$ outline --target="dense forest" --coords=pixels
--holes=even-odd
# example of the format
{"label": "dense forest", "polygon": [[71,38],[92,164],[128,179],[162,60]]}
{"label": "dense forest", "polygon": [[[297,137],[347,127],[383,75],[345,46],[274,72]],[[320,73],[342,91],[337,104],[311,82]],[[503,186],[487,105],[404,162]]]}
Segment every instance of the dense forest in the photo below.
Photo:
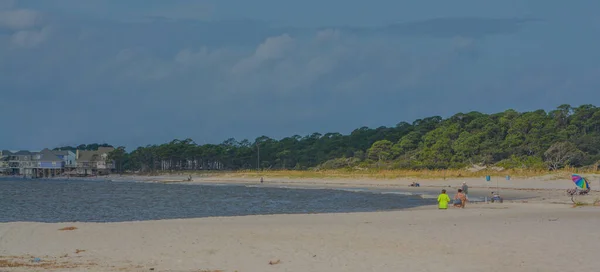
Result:
{"label": "dense forest", "polygon": [[99,144],[95,143],[93,144],[82,144],[78,146],[75,147],[71,146],[66,146],[52,149],[55,150],[59,150],[70,151],[74,152],[77,150],[85,150],[89,151],[94,150],[98,150],[99,147],[114,147],[108,144]]}
{"label": "dense forest", "polygon": [[589,104],[576,107],[563,105],[549,112],[542,110],[523,112],[509,110],[494,114],[486,114],[478,112],[460,113],[445,119],[437,116],[416,120],[412,123],[402,122],[393,127],[359,128],[346,135],[338,133],[315,133],[305,136],[296,135],[277,140],[262,135],[253,141],[228,139],[220,144],[197,145],[192,139],[176,140],[164,144],[139,147],[128,154],[122,146],[109,155],[116,163],[119,171],[201,170],[280,169],[311,169],[362,168],[440,169],[466,167],[474,164],[512,168],[558,169],[567,166],[597,168],[600,161],[600,108]]}

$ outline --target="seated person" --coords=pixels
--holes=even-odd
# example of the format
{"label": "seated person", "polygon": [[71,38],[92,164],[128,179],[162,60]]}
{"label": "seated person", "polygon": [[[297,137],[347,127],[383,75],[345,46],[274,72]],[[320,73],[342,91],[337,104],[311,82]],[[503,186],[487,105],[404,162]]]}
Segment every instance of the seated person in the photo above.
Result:
{"label": "seated person", "polygon": [[455,201],[454,206],[457,207],[464,208],[467,201],[466,195],[463,193],[462,189],[458,189],[458,191],[454,198],[454,200],[458,200],[459,201]]}
{"label": "seated person", "polygon": [[493,192],[491,192],[492,198],[491,196],[491,201],[492,203],[496,201],[499,201],[501,203],[503,202],[503,198],[497,193]]}

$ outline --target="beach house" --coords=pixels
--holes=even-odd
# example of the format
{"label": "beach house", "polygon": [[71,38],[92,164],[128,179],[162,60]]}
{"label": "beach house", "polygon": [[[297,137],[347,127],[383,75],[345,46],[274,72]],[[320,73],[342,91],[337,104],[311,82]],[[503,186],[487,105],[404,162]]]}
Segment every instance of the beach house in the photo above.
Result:
{"label": "beach house", "polygon": [[76,168],[77,166],[76,159],[76,155],[73,151],[69,150],[52,150],[52,153],[62,160],[63,160],[65,170],[72,170]]}
{"label": "beach house", "polygon": [[7,174],[8,172],[8,155],[4,154],[6,152],[2,150],[0,150],[0,174]]}
{"label": "beach house", "polygon": [[33,156],[34,166],[32,170],[32,177],[53,177],[58,176],[62,174],[64,170],[65,162],[52,151],[48,149],[45,149],[40,152],[34,155]]}
{"label": "beach house", "polygon": [[33,152],[24,150],[18,151],[12,151],[4,150],[0,151],[0,174],[13,175],[36,178],[49,177],[53,177],[61,175],[68,170],[76,169],[76,154],[71,151],[58,151],[45,149],[39,152]]}
{"label": "beach house", "polygon": [[115,149],[111,147],[99,147],[98,150],[91,151],[89,150],[76,150],[76,165],[77,163],[76,173],[79,175],[106,175],[111,173],[115,169],[115,165],[114,161],[110,161],[108,158],[110,152],[111,152]]}
{"label": "beach house", "polygon": [[76,152],[69,150],[55,150],[45,149],[39,152],[33,152],[24,150],[18,151],[14,151],[4,150],[0,151],[0,174],[37,178],[50,177],[54,177],[62,175],[79,175],[83,176],[92,175],[103,175],[111,173],[115,168],[115,163],[108,158],[110,152],[115,149],[111,147],[101,147],[96,150],[76,150]]}
{"label": "beach house", "polygon": [[31,176],[33,173],[33,169],[36,165],[35,161],[33,156],[38,153],[24,150],[18,151],[13,151],[3,150],[2,152],[3,164],[5,167],[4,173],[8,174],[15,175]]}

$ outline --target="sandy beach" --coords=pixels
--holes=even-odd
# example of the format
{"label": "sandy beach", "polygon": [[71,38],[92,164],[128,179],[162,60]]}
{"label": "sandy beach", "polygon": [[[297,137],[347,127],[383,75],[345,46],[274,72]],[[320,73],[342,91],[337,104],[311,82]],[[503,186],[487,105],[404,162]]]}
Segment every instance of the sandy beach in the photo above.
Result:
{"label": "sandy beach", "polygon": [[[600,238],[597,227],[600,223],[600,212],[596,207],[572,208],[562,205],[516,204],[472,205],[466,210],[455,209],[440,211],[429,207],[409,211],[322,215],[280,215],[97,224],[80,223],[72,224],[11,223],[0,225],[2,263],[10,262],[17,263],[14,268],[0,267],[1,271],[35,271],[35,266],[44,266],[44,270],[67,271],[173,271],[398,271],[594,271],[600,263],[596,256],[597,242]],[[78,229],[62,231],[58,229],[73,226]],[[42,263],[31,263],[38,256]]]}
{"label": "sandy beach", "polygon": [[[518,199],[520,203],[524,198],[530,203],[573,204],[572,199],[564,192],[568,189],[574,188],[573,183],[567,178],[559,178],[550,175],[527,178],[514,177],[507,180],[502,177],[492,177],[490,183],[483,178],[456,178],[419,180],[413,178],[391,179],[366,179],[332,178],[326,179],[320,178],[306,179],[274,177],[264,176],[264,184],[260,184],[260,179],[255,177],[229,177],[225,175],[209,176],[192,176],[192,181],[183,181],[188,177],[181,175],[159,175],[161,176],[143,177],[138,176],[134,179],[144,182],[176,183],[187,184],[229,184],[271,186],[278,187],[319,188],[356,188],[387,189],[400,190],[408,192],[424,192],[431,196],[437,196],[441,189],[446,189],[452,195],[464,182],[468,183],[470,194],[488,195],[493,191],[499,192],[507,199]],[[592,190],[588,196],[581,196],[573,199],[577,202],[592,204],[600,199],[600,175],[586,175]],[[108,178],[116,181],[123,180],[132,180],[131,176],[113,176]],[[417,188],[408,186],[413,182],[419,182],[421,186]]]}
{"label": "sandy beach", "polygon": [[[468,205],[466,209],[452,209],[441,211],[431,206],[399,211],[364,213],[247,216],[115,223],[47,223],[17,222],[0,224],[0,271],[300,271],[571,271],[595,271],[600,264],[596,256],[600,234],[596,229],[600,224],[600,207],[592,206],[573,207],[563,190],[572,186],[564,181],[540,180],[502,181],[504,195],[529,195],[528,200],[508,201],[502,204],[481,203]],[[365,181],[339,180],[272,180],[266,179],[266,183],[305,186],[395,186],[408,189],[409,181],[369,180]],[[460,185],[462,180],[421,181],[421,189],[436,191],[448,186],[452,188]],[[196,183],[217,182],[254,183],[252,179],[214,178],[193,178]],[[475,190],[488,190],[486,181],[465,180]],[[594,191],[584,200],[593,202],[599,192]],[[162,177],[153,181],[170,181],[173,177]]]}

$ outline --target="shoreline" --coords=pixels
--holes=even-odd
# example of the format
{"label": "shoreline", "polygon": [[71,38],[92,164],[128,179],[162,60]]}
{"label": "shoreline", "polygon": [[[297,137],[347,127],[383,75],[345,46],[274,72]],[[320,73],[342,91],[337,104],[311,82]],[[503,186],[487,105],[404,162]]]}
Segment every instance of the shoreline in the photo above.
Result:
{"label": "shoreline", "polygon": [[[226,175],[206,176],[192,175],[192,181],[183,180],[184,175],[168,175],[152,176],[125,175],[121,176],[109,176],[105,180],[120,181],[128,181],[170,184],[227,185],[260,186],[308,189],[343,189],[356,188],[374,190],[398,190],[404,192],[423,192],[437,196],[441,189],[446,189],[450,195],[465,182],[469,187],[470,195],[479,195],[483,197],[490,195],[492,191],[499,191],[506,201],[563,204],[573,205],[571,198],[566,194],[566,190],[574,187],[572,181],[552,178],[545,176],[526,178],[513,178],[509,180],[494,180],[488,182],[483,178],[460,178],[432,179],[419,181],[421,187],[412,187],[408,186],[416,179],[408,178],[383,180],[370,178],[355,179],[347,178],[333,178],[329,179],[319,178],[285,178],[264,176],[264,183],[260,184],[260,178],[252,177],[230,177]],[[600,179],[593,176],[594,180],[589,180],[592,191],[586,196],[576,196],[578,202],[592,205],[600,200]]]}
{"label": "shoreline", "polygon": [[[0,223],[0,271],[22,272],[27,271],[84,271],[95,272],[126,271],[246,272],[281,271],[301,272],[308,271],[354,272],[373,271],[464,271],[468,272],[491,271],[593,271],[600,263],[594,256],[600,234],[596,229],[600,224],[599,207],[587,206],[574,207],[563,189],[572,187],[569,182],[531,179],[506,181],[499,187],[504,197],[529,196],[526,200],[508,199],[503,203],[469,203],[465,209],[451,208],[441,211],[432,205],[397,210],[368,212],[252,215],[98,223],[78,222],[51,223],[23,222]],[[436,193],[443,188],[448,188],[450,193],[466,180],[471,194],[485,193],[494,188],[484,180],[470,179],[435,180],[421,181],[421,187],[407,187],[414,180],[342,180],[265,178],[263,185],[257,178],[193,177],[193,181],[178,181],[174,175],[157,177],[119,176],[85,179],[92,181],[133,182],[198,185],[283,186],[287,188],[339,189],[364,188],[410,192],[427,191]],[[586,200],[600,197],[599,191],[592,191]],[[573,262],[575,257],[582,258],[585,262]]]}
{"label": "shoreline", "polygon": [[[501,179],[497,177],[488,182],[483,178],[467,178],[427,179],[421,180],[413,178],[382,179],[370,178],[297,178],[264,176],[264,183],[260,184],[260,177],[231,176],[227,173],[211,175],[201,174],[191,175],[193,181],[186,181],[187,175],[180,174],[150,176],[140,175],[112,175],[95,177],[71,178],[75,180],[95,181],[134,182],[193,185],[223,185],[260,186],[278,188],[305,189],[354,189],[396,191],[405,192],[409,195],[414,194],[418,195],[437,196],[441,189],[446,189],[451,196],[465,181],[469,187],[470,195],[478,195],[481,199],[490,196],[492,191],[499,191],[505,201],[563,204],[574,204],[566,193],[567,189],[574,188],[574,184],[568,179],[558,179],[553,176],[542,176],[522,178]],[[592,189],[588,196],[577,196],[575,202],[586,205],[600,204],[600,177],[593,175],[588,180]],[[416,181],[420,183],[420,187],[409,187],[411,183]],[[64,178],[52,178],[51,180],[64,180]]]}

